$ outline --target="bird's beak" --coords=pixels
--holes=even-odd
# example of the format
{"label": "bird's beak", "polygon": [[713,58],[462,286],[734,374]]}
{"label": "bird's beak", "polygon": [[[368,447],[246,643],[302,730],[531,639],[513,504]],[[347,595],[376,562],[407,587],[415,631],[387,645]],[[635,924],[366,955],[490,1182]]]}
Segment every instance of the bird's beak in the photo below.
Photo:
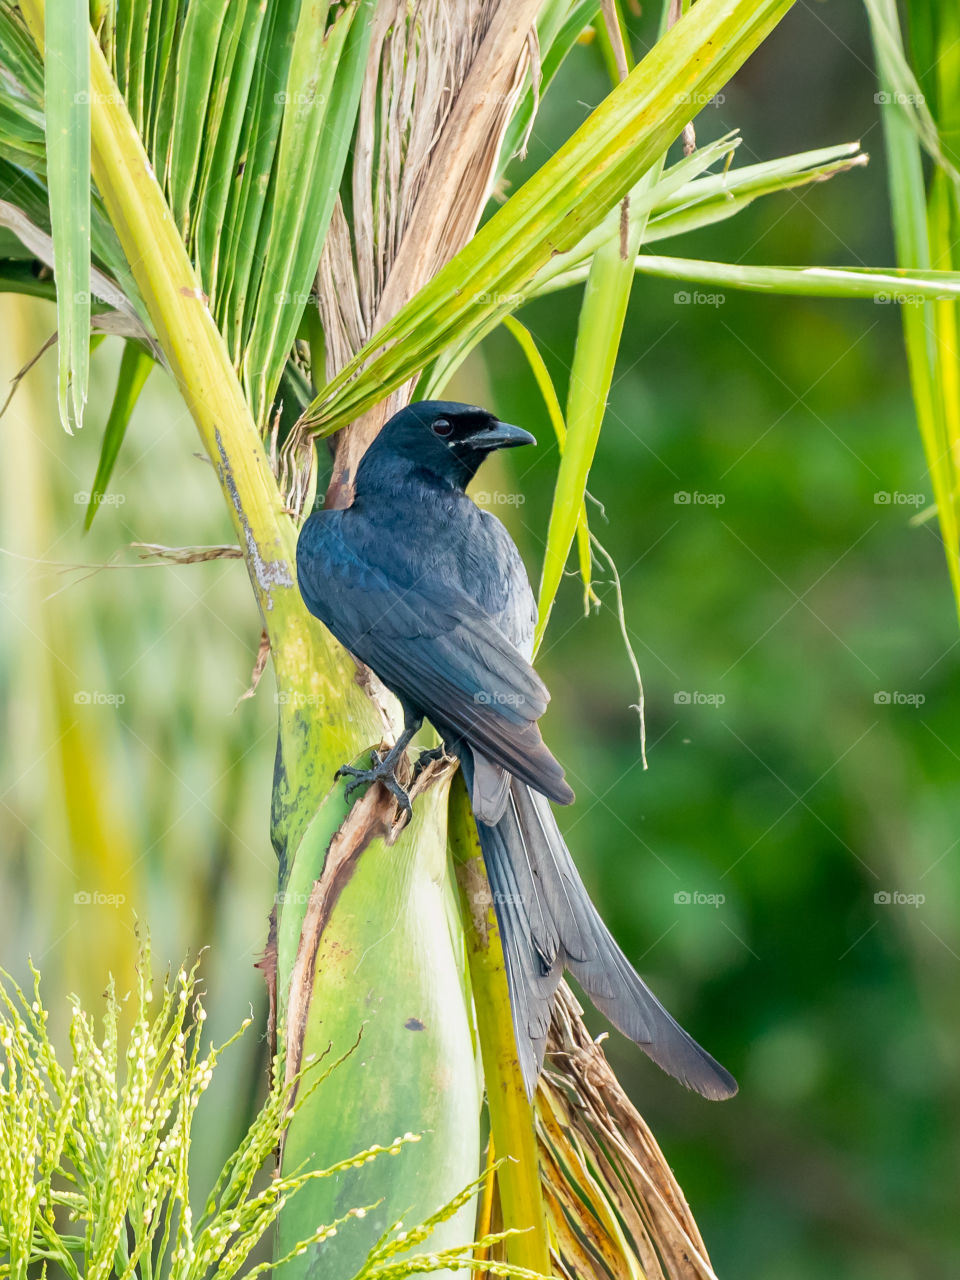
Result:
{"label": "bird's beak", "polygon": [[502,448],[510,448],[537,443],[535,437],[526,430],[497,420],[492,428],[483,429],[464,439],[461,443],[469,445],[475,448],[490,451]]}

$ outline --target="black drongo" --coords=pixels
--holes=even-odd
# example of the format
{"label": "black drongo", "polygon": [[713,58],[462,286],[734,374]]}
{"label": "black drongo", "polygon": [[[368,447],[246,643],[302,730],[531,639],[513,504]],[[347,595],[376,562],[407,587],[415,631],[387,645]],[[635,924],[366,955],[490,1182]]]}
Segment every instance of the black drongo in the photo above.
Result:
{"label": "black drongo", "polygon": [[736,1093],[736,1082],[671,1017],[638,976],[597,914],[557,827],[549,802],[570,803],[574,796],[537,726],[550,696],[531,664],[536,605],[519,553],[504,526],[465,495],[465,488],[491,451],[535,442],[528,432],[501,422],[483,409],[452,402],[422,401],[399,412],[386,424],[359,464],[350,508],[315,512],[305,523],[298,544],[298,578],[305,602],[354,656],[369,666],[401,702],[406,727],[392,750],[369,770],[345,769],[357,783],[381,779],[403,805],[408,801],[393,772],[401,752],[427,716],[461,764],[474,810],[503,943],[519,1057],[528,1091],[532,1092],[542,1062],[554,994],[564,968],[571,972],[603,1014],[666,1071],[706,1097],[720,1099]]}

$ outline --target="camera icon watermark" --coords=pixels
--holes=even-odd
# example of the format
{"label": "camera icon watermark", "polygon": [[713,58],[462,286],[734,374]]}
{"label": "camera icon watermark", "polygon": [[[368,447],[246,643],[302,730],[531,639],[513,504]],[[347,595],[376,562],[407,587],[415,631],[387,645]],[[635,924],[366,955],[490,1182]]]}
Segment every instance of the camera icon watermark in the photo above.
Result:
{"label": "camera icon watermark", "polygon": [[320,106],[325,104],[327,99],[323,94],[297,92],[293,93],[283,91],[273,94],[273,102],[278,105],[290,105],[298,107]]}
{"label": "camera icon watermark", "polygon": [[909,506],[919,507],[925,505],[927,498],[924,493],[910,493],[899,491],[876,491],[873,496],[874,505]]}
{"label": "camera icon watermark", "polygon": [[472,495],[476,503],[481,506],[513,506],[518,507],[525,504],[525,494],[519,493],[492,491],[478,491]]}
{"label": "camera icon watermark", "polygon": [[89,905],[96,906],[107,906],[117,908],[123,905],[126,901],[126,896],[122,894],[110,894],[99,891],[81,890],[74,893],[73,900],[75,905],[85,906]]}
{"label": "camera icon watermark", "polygon": [[885,890],[875,892],[873,898],[875,904],[880,905],[909,906],[916,908],[922,906],[926,901],[926,895],[922,893],[908,893],[898,890]]}
{"label": "camera icon watermark", "polygon": [[126,498],[124,494],[111,492],[101,493],[92,493],[88,491],[76,491],[73,496],[73,500],[76,505],[88,506],[92,504],[98,506],[110,506],[119,507],[125,504]]}
{"label": "camera icon watermark", "polygon": [[919,306],[926,300],[923,294],[898,291],[879,291],[872,296],[875,304],[883,305],[912,306]]}
{"label": "camera icon watermark", "polygon": [[88,90],[81,90],[73,95],[72,100],[76,105],[86,105],[95,103],[114,106],[122,104],[124,100],[123,95],[118,91],[107,93],[101,93]]}
{"label": "camera icon watermark", "polygon": [[874,692],[873,699],[875,705],[889,705],[919,707],[925,704],[926,698],[923,693],[911,693],[900,691],[892,691],[882,690]]}
{"label": "camera icon watermark", "polygon": [[711,906],[717,908],[725,904],[726,898],[723,893],[709,893],[697,890],[691,891],[676,891],[673,896],[674,904],[681,905]]}
{"label": "camera icon watermark", "polygon": [[319,295],[312,290],[307,292],[289,291],[276,291],[273,296],[274,303],[279,306],[294,305],[301,308],[311,305],[316,306],[319,301]]}
{"label": "camera icon watermark", "polygon": [[675,305],[707,306],[717,308],[725,304],[726,299],[725,294],[717,292],[707,292],[696,290],[683,290],[675,292],[673,299]]}
{"label": "camera icon watermark", "polygon": [[726,96],[722,91],[709,95],[701,91],[693,91],[676,95],[675,101],[679,104],[692,107],[697,111],[707,106],[720,107],[726,102]]}
{"label": "camera icon watermark", "polygon": [[707,506],[720,507],[726,502],[726,495],[722,493],[708,493],[697,491],[676,491],[673,496],[674,505]]}
{"label": "camera icon watermark", "polygon": [[106,706],[117,707],[122,706],[127,699],[123,693],[114,693],[96,690],[77,690],[74,695],[74,704],[79,705]]}
{"label": "camera icon watermark", "polygon": [[504,693],[481,690],[474,693],[473,700],[475,704],[489,706],[508,706],[517,707],[525,705],[527,699],[520,693]]}
{"label": "camera icon watermark", "polygon": [[899,91],[878,91],[873,96],[873,100],[876,105],[885,106],[890,105],[913,106],[922,106],[927,101],[922,93],[907,93]]}
{"label": "camera icon watermark", "polygon": [[516,292],[505,293],[499,292],[480,291],[473,295],[473,302],[483,305],[505,306],[516,307],[523,301],[523,295]]}
{"label": "camera icon watermark", "polygon": [[275,692],[274,699],[275,704],[279,706],[291,706],[297,708],[325,706],[326,698],[322,693],[307,693],[299,690],[291,691],[284,690]]}
{"label": "camera icon watermark", "polygon": [[725,704],[727,695],[717,692],[691,691],[681,690],[674,693],[673,702],[677,705],[698,705],[719,707]]}

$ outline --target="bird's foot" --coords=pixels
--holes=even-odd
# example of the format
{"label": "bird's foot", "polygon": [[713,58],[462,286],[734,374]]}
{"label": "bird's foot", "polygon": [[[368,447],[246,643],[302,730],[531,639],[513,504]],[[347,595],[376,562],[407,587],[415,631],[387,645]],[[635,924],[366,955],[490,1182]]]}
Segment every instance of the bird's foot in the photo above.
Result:
{"label": "bird's foot", "polygon": [[346,764],[338,769],[336,777],[347,776],[350,780],[345,787],[344,794],[347,798],[359,786],[370,783],[379,782],[393,795],[401,809],[410,817],[412,816],[412,805],[408,794],[398,780],[396,774],[397,763],[406,747],[398,744],[383,757],[378,750],[371,751],[371,768],[362,769]]}

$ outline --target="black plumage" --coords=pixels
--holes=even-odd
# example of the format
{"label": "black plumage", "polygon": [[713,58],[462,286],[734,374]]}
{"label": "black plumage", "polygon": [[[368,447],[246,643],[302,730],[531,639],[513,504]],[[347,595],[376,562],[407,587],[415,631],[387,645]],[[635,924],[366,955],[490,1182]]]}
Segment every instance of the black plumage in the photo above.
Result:
{"label": "black plumage", "polygon": [[316,511],[303,526],[298,546],[298,581],[307,606],[355,656],[372,668],[401,701],[407,729],[392,753],[370,771],[351,770],[359,781],[378,775],[404,800],[392,774],[395,759],[426,716],[461,763],[470,792],[504,947],[520,1061],[531,1092],[541,1065],[554,992],[565,967],[571,971],[600,1010],[670,1074],[709,1098],[724,1098],[737,1091],[734,1079],[673,1020],[639,978],[611,936],[589,898],[555,822],[549,802],[568,803],[574,799],[561,768],[544,743],[537,723],[550,696],[530,664],[536,615],[535,601],[519,553],[502,523],[468,499],[463,490],[491,450],[534,442],[529,433],[502,423],[481,408],[433,400],[412,405],[391,418],[357,467],[354,504],[346,510]]}

